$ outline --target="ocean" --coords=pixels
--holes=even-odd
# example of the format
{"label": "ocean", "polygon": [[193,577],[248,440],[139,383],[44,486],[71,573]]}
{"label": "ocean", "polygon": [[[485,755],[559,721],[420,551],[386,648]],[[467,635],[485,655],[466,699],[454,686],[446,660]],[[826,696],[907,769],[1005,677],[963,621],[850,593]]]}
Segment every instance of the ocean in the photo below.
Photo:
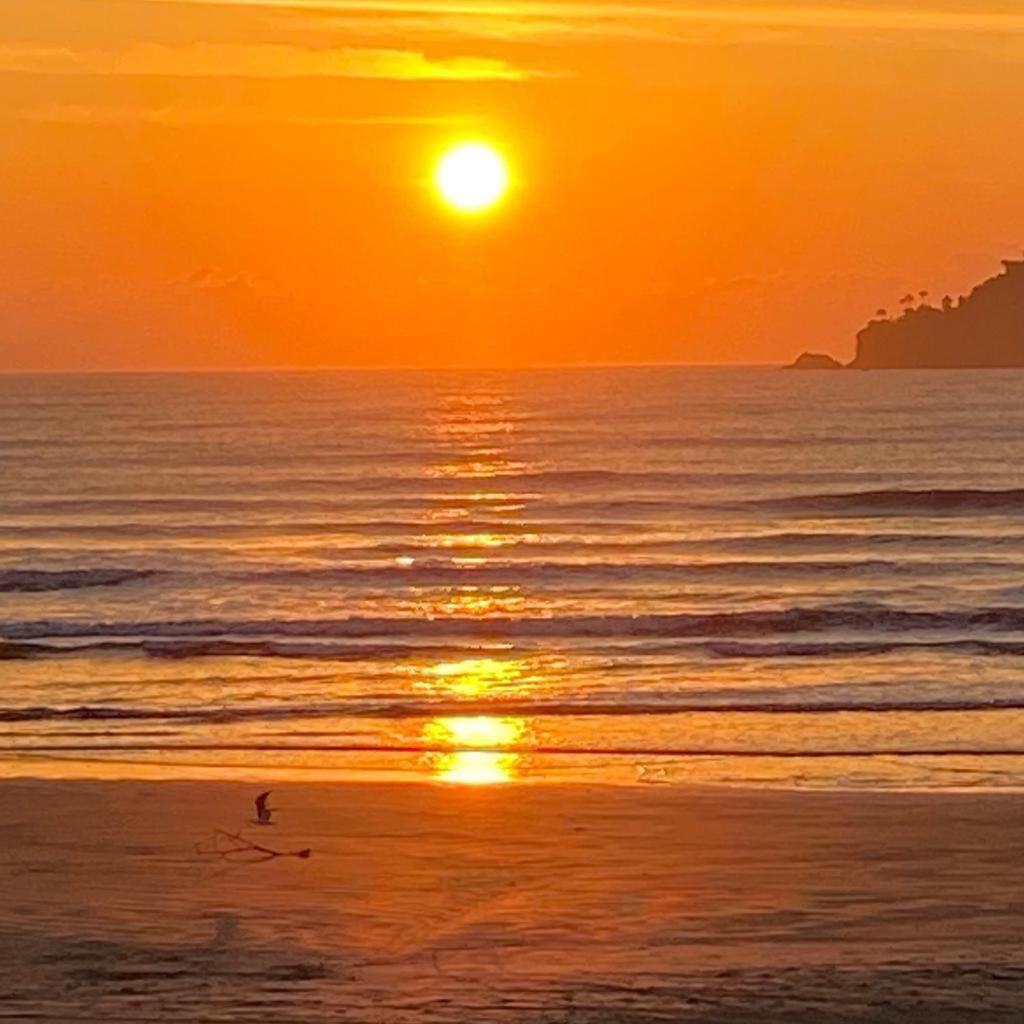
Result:
{"label": "ocean", "polygon": [[1024,373],[1007,371],[788,373],[766,368],[634,368],[499,371],[0,376],[0,773],[6,776],[421,779],[470,784],[588,781],[648,784],[706,783],[828,788],[1015,788],[1024,782]]}

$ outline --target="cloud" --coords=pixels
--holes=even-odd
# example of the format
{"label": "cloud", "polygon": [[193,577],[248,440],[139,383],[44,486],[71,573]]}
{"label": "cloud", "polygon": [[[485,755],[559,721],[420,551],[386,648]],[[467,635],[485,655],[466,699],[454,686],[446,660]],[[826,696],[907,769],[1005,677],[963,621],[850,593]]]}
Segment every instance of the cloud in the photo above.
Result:
{"label": "cloud", "polygon": [[[894,5],[883,0],[852,0],[848,3],[730,0],[687,2],[683,0],[639,0],[635,4],[618,0],[570,0],[142,0],[149,5],[203,12],[207,18],[213,10],[237,12],[240,24],[273,23],[286,39],[304,39],[314,45],[328,31],[368,46],[396,44],[403,50],[417,41],[468,41],[531,44],[626,42],[657,42],[681,45],[782,44],[861,43],[885,41],[972,48],[997,46],[1009,39],[1024,40],[1024,13],[996,0],[954,8],[940,0],[903,0]],[[526,77],[536,77],[540,72],[526,70]]]}
{"label": "cloud", "polygon": [[933,32],[1024,33],[1024,13],[1003,9],[985,9],[980,3],[965,4],[962,10],[906,0],[903,7],[863,0],[847,4],[801,3],[698,3],[662,2],[623,3],[612,0],[379,0],[145,0],[149,3],[306,11],[330,14],[413,16],[459,19],[461,24],[470,27],[475,19],[492,23],[488,31],[497,31],[496,24],[503,20],[511,33],[519,23],[538,33],[546,22],[554,32],[585,32],[590,25],[607,28],[617,23],[632,31],[640,22],[682,26],[734,26],[742,28]]}
{"label": "cloud", "polygon": [[218,267],[204,266],[194,270],[183,277],[173,282],[173,285],[200,292],[221,293],[239,293],[257,296],[271,296],[277,294],[277,288],[272,282],[261,280],[242,272],[228,272]]}
{"label": "cloud", "polygon": [[701,290],[706,293],[727,294],[755,290],[763,288],[774,287],[783,281],[784,275],[778,271],[757,274],[753,273],[742,274],[726,277],[710,277],[705,279]]}
{"label": "cloud", "polygon": [[49,47],[27,46],[0,43],[0,71],[15,72],[24,72],[75,73],[80,69],[81,55],[72,49],[64,47]]}
{"label": "cloud", "polygon": [[678,41],[680,37],[671,27],[657,21],[603,16],[583,20],[543,15],[504,15],[474,11],[460,14],[426,12],[411,14],[380,13],[376,15],[354,12],[325,16],[318,12],[311,24],[322,29],[326,25],[337,31],[366,38],[386,39],[445,38],[449,39],[462,38],[497,42],[538,43],[567,42],[582,38],[588,40]]}
{"label": "cloud", "polygon": [[552,76],[553,72],[521,67],[497,58],[462,56],[434,59],[416,50],[349,47],[330,49],[308,49],[286,44],[247,44],[199,43],[188,46],[171,46],[150,43],[134,46],[119,54],[73,51],[63,48],[47,48],[0,45],[0,71],[31,72],[49,74],[81,74],[182,77],[235,77],[268,78],[326,77],[365,79],[465,81],[513,81]]}
{"label": "cloud", "polygon": [[18,120],[45,124],[113,126],[140,124],[171,126],[198,125],[255,125],[282,124],[313,127],[399,128],[465,128],[476,120],[467,116],[370,115],[366,116],[321,115],[298,111],[269,110],[265,107],[222,105],[183,107],[103,106],[58,103],[24,110],[15,114]]}

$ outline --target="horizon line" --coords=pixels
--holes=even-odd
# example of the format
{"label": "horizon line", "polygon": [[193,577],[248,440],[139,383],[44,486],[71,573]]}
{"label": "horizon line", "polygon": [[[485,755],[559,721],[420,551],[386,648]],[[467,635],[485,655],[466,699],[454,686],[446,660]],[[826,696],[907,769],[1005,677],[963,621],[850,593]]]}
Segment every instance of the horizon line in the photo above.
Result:
{"label": "horizon line", "polygon": [[0,377],[31,376],[167,375],[291,373],[426,372],[527,372],[541,370],[554,370],[692,368],[746,369],[773,368],[788,365],[781,362],[767,361],[763,362],[572,362],[523,365],[489,364],[462,364],[449,366],[429,365],[348,365],[341,364],[320,366],[286,365],[243,367],[167,367],[145,368],[115,367],[108,368],[20,369],[0,369]]}

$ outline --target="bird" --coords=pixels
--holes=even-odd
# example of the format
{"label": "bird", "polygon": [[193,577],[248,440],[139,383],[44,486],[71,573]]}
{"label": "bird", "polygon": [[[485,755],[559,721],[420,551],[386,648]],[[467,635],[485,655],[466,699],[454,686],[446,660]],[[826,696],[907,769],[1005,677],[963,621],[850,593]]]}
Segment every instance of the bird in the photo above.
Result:
{"label": "bird", "polygon": [[258,795],[255,801],[256,813],[256,818],[252,820],[254,824],[261,825],[272,825],[271,817],[273,809],[267,806],[267,799],[272,791],[267,791]]}

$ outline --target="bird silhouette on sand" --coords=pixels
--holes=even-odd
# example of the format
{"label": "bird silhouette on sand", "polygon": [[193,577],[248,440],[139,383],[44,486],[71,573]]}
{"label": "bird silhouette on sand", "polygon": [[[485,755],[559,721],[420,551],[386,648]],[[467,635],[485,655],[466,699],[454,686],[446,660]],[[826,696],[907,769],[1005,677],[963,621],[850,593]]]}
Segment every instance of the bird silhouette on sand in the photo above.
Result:
{"label": "bird silhouette on sand", "polygon": [[258,795],[255,801],[256,812],[256,816],[252,821],[253,824],[264,826],[268,826],[273,824],[271,817],[274,809],[266,805],[271,791],[267,791]]}

